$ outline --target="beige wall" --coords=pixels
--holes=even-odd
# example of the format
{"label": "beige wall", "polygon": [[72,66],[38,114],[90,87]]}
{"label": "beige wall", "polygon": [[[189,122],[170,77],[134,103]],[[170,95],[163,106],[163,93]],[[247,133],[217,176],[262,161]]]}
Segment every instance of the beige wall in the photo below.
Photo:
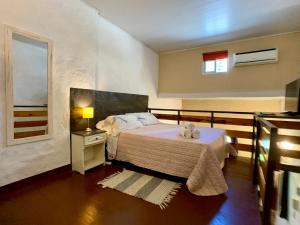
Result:
{"label": "beige wall", "polygon": [[182,108],[185,109],[211,110],[220,111],[234,111],[255,112],[280,112],[284,111],[284,98],[264,99],[260,99],[258,98],[254,99],[250,99],[244,98],[246,99],[183,99],[182,104]]}
{"label": "beige wall", "polygon": [[[166,53],[160,54],[160,65],[159,92],[160,96],[191,97],[197,98],[198,97],[253,97],[282,96],[284,93],[284,87],[286,83],[300,77],[300,32],[294,33],[284,34],[271,37],[267,37],[220,44],[182,51]],[[240,67],[232,67],[232,55],[236,52],[251,51],[267,48],[279,48],[279,63],[273,64],[256,65]],[[214,76],[206,76],[202,75],[202,53],[219,50],[228,50],[230,58],[229,61],[229,71],[227,74]]]}

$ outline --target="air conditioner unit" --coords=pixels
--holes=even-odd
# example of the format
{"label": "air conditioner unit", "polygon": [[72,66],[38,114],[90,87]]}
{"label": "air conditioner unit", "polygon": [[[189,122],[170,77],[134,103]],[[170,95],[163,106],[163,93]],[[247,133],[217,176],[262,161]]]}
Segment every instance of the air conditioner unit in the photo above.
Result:
{"label": "air conditioner unit", "polygon": [[239,66],[252,65],[259,64],[274,63],[278,62],[278,50],[277,48],[273,48],[271,49],[267,49],[255,51],[247,52],[235,53],[233,56],[233,60],[234,66]]}

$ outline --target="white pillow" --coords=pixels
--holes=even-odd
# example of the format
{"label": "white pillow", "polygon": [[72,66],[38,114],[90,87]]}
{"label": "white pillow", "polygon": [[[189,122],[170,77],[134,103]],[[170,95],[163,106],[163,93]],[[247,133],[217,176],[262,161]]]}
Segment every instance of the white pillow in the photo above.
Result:
{"label": "white pillow", "polygon": [[114,115],[106,117],[105,122],[108,124],[113,124],[115,120],[114,118],[117,116],[122,116],[120,115]]}
{"label": "white pillow", "polygon": [[144,125],[152,125],[160,123],[158,119],[152,114],[148,112],[145,112],[141,113],[130,113],[126,115],[132,115],[136,116],[137,119]]}
{"label": "white pillow", "polygon": [[121,131],[138,128],[143,126],[143,125],[135,116],[131,115],[117,115],[115,116],[110,116],[108,117],[104,120],[97,123],[96,127],[99,129],[101,129],[106,130],[109,135],[117,136]]}
{"label": "white pillow", "polygon": [[99,121],[96,125],[96,128],[100,130],[103,130],[107,132],[107,134],[111,134],[111,130],[112,128],[111,124],[110,124],[105,120],[101,120],[103,121]]}
{"label": "white pillow", "polygon": [[[123,114],[119,114],[121,115],[112,115],[107,117],[103,120],[98,122],[97,125],[96,124],[96,128],[98,124],[99,127],[101,126],[103,128],[107,128],[105,127],[110,126],[115,122],[115,117],[119,116],[123,116]],[[102,129],[100,128],[98,128],[98,129]]]}
{"label": "white pillow", "polygon": [[114,129],[122,131],[123,130],[135,129],[136,128],[143,127],[143,125],[135,116],[131,115],[119,115],[114,117],[113,128]]}

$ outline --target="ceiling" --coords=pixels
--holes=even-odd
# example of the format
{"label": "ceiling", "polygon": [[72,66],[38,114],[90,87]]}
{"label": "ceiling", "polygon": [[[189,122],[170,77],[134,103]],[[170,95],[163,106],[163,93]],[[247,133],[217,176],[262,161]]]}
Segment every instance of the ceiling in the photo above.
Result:
{"label": "ceiling", "polygon": [[203,45],[273,34],[282,33],[291,31],[300,30],[300,0],[84,0],[89,4],[98,9],[101,15],[108,20],[121,28],[157,52],[168,51],[195,47]]}

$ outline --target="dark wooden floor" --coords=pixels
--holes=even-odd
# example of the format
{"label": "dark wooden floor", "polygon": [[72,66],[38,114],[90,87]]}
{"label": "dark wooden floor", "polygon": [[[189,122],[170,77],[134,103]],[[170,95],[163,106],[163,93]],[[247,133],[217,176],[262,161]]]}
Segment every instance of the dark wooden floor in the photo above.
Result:
{"label": "dark wooden floor", "polygon": [[229,159],[224,170],[227,182],[229,186],[229,191],[224,195],[209,197],[201,197],[191,194],[184,185],[167,208],[163,211],[157,206],[144,201],[110,189],[103,189],[95,184],[96,182],[118,170],[122,169],[121,165],[101,166],[89,171],[83,176],[77,173],[72,173],[69,168],[63,168],[47,174],[38,176],[23,182],[5,187],[0,189],[0,224],[3,225],[155,225],[202,225],[206,224],[217,225],[260,225],[260,220],[255,190],[251,183],[251,172],[249,159],[241,158],[236,159]]}

